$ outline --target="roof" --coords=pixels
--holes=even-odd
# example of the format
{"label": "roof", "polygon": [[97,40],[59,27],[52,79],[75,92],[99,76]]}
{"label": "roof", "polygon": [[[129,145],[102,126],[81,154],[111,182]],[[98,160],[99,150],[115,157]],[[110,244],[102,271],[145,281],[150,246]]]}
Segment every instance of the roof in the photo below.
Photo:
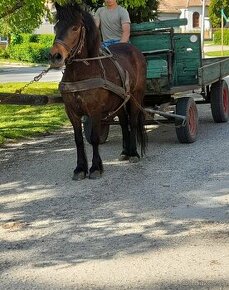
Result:
{"label": "roof", "polygon": [[[202,0],[164,0],[160,0],[159,5],[159,12],[166,13],[180,13],[180,9],[182,9],[190,7],[197,7],[202,6]],[[210,0],[205,0],[205,5],[208,6],[209,6],[210,2]]]}
{"label": "roof", "polygon": [[[187,7],[191,7],[202,6],[203,4],[202,0],[188,0]],[[210,5],[210,0],[205,0],[205,5],[208,6]]]}

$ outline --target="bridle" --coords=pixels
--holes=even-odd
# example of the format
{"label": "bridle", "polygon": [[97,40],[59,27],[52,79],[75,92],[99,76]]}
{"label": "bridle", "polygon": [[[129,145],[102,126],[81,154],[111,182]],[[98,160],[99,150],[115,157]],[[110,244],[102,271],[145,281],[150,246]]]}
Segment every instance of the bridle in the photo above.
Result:
{"label": "bridle", "polygon": [[56,39],[54,42],[54,44],[59,44],[65,48],[69,54],[67,60],[65,61],[69,64],[74,60],[76,56],[81,54],[84,45],[85,39],[85,34],[86,30],[84,26],[85,25],[80,25],[78,29],[77,28],[77,33],[80,29],[80,34],[79,39],[76,45],[75,45],[71,48],[63,41],[60,39]]}

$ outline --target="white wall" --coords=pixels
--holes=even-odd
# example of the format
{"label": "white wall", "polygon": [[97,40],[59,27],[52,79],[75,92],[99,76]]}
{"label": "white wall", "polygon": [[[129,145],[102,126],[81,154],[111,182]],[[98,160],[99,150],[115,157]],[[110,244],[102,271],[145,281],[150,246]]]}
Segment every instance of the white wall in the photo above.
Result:
{"label": "white wall", "polygon": [[[198,12],[200,15],[199,23],[201,27],[202,21],[202,7],[188,7],[190,8],[180,10],[181,12],[180,14],[170,13],[159,13],[158,16],[159,20],[175,19],[182,18],[187,18],[188,22],[186,26],[181,26],[181,31],[184,32],[190,32],[194,30],[193,27],[193,14],[194,12]],[[208,7],[205,8],[205,17],[204,23],[205,27],[205,31],[209,31],[211,30],[211,26],[209,18],[206,15],[208,15]],[[195,28],[196,33],[197,32],[199,31],[200,33],[201,28],[197,28]]]}
{"label": "white wall", "polygon": [[42,24],[41,24],[39,28],[38,28],[33,32],[36,34],[54,34],[54,25],[47,22]]}

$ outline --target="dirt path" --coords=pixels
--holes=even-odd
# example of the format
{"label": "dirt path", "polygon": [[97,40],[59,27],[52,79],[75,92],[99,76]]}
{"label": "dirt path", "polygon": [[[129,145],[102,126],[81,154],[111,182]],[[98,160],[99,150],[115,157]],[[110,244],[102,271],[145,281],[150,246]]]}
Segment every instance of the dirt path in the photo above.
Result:
{"label": "dirt path", "polygon": [[[87,180],[76,182],[71,180],[72,174],[75,164],[75,152],[72,131],[68,129],[55,135],[1,148],[0,194],[0,289],[54,289],[201,289],[229,289],[229,230],[228,226],[229,190],[229,124],[213,124],[209,106],[203,105],[199,107],[200,117],[200,129],[198,142],[191,144],[178,144],[173,127],[150,126],[149,131],[149,142],[147,154],[138,164],[121,163],[117,160],[121,143],[119,127],[113,127],[108,142],[100,147],[105,169],[104,176],[99,180]],[[89,161],[91,157],[91,148],[87,146]]]}

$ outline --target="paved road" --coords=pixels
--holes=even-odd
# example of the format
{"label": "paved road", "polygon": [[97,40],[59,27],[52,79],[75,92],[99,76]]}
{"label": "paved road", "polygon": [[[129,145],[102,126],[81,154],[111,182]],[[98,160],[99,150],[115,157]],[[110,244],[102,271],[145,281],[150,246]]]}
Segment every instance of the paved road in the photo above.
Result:
{"label": "paved road", "polygon": [[[0,83],[9,82],[27,82],[31,81],[31,80],[45,69],[48,67],[39,66],[27,67],[29,66],[8,65],[0,66]],[[61,79],[62,75],[62,71],[60,70],[50,70],[45,76],[40,79],[40,82],[47,82],[52,81],[59,82]]]}

